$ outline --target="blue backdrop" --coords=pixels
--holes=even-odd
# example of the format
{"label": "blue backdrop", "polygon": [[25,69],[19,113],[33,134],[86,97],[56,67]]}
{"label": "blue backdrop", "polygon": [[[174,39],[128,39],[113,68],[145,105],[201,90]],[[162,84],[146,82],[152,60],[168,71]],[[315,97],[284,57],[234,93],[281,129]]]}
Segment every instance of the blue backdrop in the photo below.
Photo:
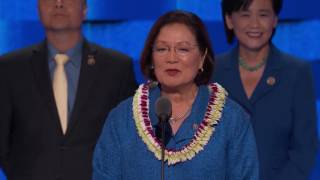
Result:
{"label": "blue backdrop", "polygon": [[[113,48],[123,52],[134,58],[136,77],[139,82],[143,81],[138,64],[138,60],[147,34],[154,20],[160,15],[169,10],[176,9],[181,9],[191,11],[199,15],[205,22],[210,33],[215,52],[219,53],[227,50],[231,47],[226,43],[221,19],[220,0],[113,0],[88,0],[88,15],[83,27],[84,33],[87,38],[103,46]],[[312,65],[316,87],[318,103],[318,114],[320,114],[320,53],[319,49],[320,45],[320,14],[319,10],[320,4],[320,0],[284,0],[284,8],[280,15],[280,21],[273,42],[282,50],[295,55],[304,59]],[[5,53],[40,41],[44,38],[44,32],[39,21],[37,10],[37,0],[30,0],[26,1],[16,0],[0,0],[0,55]],[[319,154],[318,161],[314,171],[310,179],[315,180],[320,180],[320,152]],[[0,180],[4,180],[5,178],[0,170]],[[320,123],[318,123],[318,128],[320,133]]]}

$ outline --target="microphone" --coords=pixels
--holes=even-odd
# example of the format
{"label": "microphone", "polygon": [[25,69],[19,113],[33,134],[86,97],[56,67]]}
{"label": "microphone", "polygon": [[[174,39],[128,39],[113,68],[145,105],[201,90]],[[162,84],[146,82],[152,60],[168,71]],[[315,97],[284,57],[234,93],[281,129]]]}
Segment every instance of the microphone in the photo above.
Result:
{"label": "microphone", "polygon": [[155,110],[157,117],[158,115],[159,120],[164,120],[164,121],[168,120],[171,116],[172,112],[172,107],[171,103],[169,99],[165,97],[159,97],[156,101],[155,106],[156,112]]}
{"label": "microphone", "polygon": [[[172,107],[171,103],[169,99],[165,97],[160,97],[156,100],[155,107],[155,111],[157,116],[159,120],[158,124],[156,125],[155,132],[156,137],[166,146],[170,139],[172,135],[172,130],[168,120],[170,119],[172,112]],[[164,138],[162,138],[162,129],[164,129],[165,133]],[[164,125],[164,128],[162,128],[162,125]]]}
{"label": "microphone", "polygon": [[165,97],[159,97],[156,102],[155,105],[155,111],[157,116],[159,120],[159,123],[157,124],[156,131],[156,135],[158,139],[161,139],[161,180],[164,180],[164,161],[165,151],[165,147],[169,141],[172,134],[171,126],[170,125],[168,121],[171,116],[172,112],[172,107],[171,103],[169,99]]}

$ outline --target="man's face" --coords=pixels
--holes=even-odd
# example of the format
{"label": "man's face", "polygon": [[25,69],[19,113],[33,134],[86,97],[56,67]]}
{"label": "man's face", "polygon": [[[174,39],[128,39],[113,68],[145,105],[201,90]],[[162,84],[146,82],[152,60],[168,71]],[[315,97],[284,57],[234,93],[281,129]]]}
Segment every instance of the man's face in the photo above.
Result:
{"label": "man's face", "polygon": [[38,5],[41,22],[47,31],[80,31],[82,22],[84,19],[86,15],[87,7],[84,0],[38,0]]}

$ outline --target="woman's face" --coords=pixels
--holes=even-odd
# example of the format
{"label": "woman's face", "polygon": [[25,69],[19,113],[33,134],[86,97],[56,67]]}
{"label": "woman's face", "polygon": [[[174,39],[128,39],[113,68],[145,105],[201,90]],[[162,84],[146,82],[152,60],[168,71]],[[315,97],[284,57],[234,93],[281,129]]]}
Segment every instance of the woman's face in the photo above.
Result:
{"label": "woman's face", "polygon": [[200,51],[195,37],[188,27],[183,24],[176,23],[172,24],[169,24],[163,27],[160,31],[155,41],[153,48],[152,57],[155,75],[158,81],[163,87],[172,88],[177,88],[185,86],[194,84],[194,80],[200,68],[202,68],[203,58]]}
{"label": "woman's face", "polygon": [[258,51],[268,46],[270,38],[271,38],[273,31],[277,24],[278,19],[273,9],[271,0],[253,0],[252,4],[251,4],[247,10],[241,10],[234,12],[230,15],[226,15],[226,23],[228,28],[233,31],[239,42],[239,45],[243,48],[250,50]]}

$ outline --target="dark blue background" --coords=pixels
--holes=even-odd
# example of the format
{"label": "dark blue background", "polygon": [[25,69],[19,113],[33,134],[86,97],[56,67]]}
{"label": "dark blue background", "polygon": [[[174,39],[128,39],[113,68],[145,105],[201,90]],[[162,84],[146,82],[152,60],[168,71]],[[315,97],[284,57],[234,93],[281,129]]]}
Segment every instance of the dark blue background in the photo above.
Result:
{"label": "dark blue background", "polygon": [[[227,50],[231,47],[226,43],[221,19],[220,0],[88,0],[88,15],[83,27],[84,33],[87,38],[103,46],[113,48],[123,52],[131,56],[135,61],[136,76],[139,83],[143,81],[139,68],[138,61],[146,36],[152,24],[157,17],[168,10],[177,9],[181,9],[191,11],[199,15],[205,22],[210,33],[216,54]],[[320,9],[320,0],[284,0],[284,8],[280,15],[280,21],[273,42],[282,50],[302,58],[309,62],[313,68],[317,94],[318,104],[318,114],[320,114]],[[0,55],[5,53],[43,40],[44,36],[44,32],[38,18],[37,9],[37,0],[29,0],[25,1],[17,0],[0,0]],[[320,180],[320,153],[314,171],[310,178],[313,180]],[[5,180],[4,176],[0,173],[0,180]],[[320,132],[320,123],[318,123],[318,128]]]}

